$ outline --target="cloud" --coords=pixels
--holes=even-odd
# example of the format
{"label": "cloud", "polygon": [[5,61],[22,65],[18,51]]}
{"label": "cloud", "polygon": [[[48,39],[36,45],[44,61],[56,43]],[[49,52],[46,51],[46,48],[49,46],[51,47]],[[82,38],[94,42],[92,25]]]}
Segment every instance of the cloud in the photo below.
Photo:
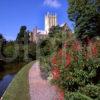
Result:
{"label": "cloud", "polygon": [[61,5],[58,0],[44,0],[44,5],[55,8],[57,8],[61,7]]}

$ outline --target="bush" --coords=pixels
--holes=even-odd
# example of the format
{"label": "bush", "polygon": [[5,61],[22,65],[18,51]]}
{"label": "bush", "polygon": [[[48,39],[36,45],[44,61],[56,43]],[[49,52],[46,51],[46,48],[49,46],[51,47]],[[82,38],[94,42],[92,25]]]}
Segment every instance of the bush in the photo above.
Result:
{"label": "bush", "polygon": [[71,93],[66,93],[65,96],[66,100],[93,100],[87,96],[82,94],[78,92],[73,92]]}
{"label": "bush", "polygon": [[88,85],[80,89],[80,91],[81,93],[91,97],[91,98],[95,99],[95,98],[99,100],[100,98],[100,94],[99,96],[100,92],[100,87],[99,87],[95,85]]}
{"label": "bush", "polygon": [[[97,46],[94,42],[90,40],[87,45],[84,45],[74,38],[73,35],[68,32],[64,32],[60,30],[60,32],[49,38],[48,39],[49,43],[48,41],[41,49],[41,54],[42,52],[41,58],[40,60],[43,65],[47,65],[43,68],[48,74],[50,78],[52,83],[64,92],[65,96],[65,100],[73,100],[71,99],[80,100],[99,100],[99,92],[100,90],[96,88],[99,83],[100,85],[100,66],[100,62],[98,59],[97,61],[98,55],[98,50]],[[47,48],[50,43],[50,46],[49,53],[45,55],[46,50],[47,52],[46,46]],[[63,38],[61,38],[61,34],[63,35]],[[58,35],[59,33],[60,35]],[[93,92],[94,91],[96,92]]]}

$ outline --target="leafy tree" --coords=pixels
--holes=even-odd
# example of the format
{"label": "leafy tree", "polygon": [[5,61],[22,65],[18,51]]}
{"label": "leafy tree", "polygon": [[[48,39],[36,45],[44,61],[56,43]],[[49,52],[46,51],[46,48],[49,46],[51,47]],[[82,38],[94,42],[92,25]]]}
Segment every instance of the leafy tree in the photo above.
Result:
{"label": "leafy tree", "polygon": [[29,41],[29,31],[27,31],[27,27],[25,26],[21,26],[20,30],[16,39],[17,42],[19,47],[19,51],[17,59],[19,61],[31,60],[35,60],[36,58],[36,43],[32,42]]}
{"label": "leafy tree", "polygon": [[16,41],[8,41],[6,45],[4,46],[3,51],[4,56],[8,58],[11,57],[13,57],[15,52],[16,52],[15,49],[15,44],[14,46],[15,42]]}
{"label": "leafy tree", "polygon": [[68,0],[69,2],[69,7],[68,12],[70,20],[72,20],[75,24],[75,32],[77,37],[81,40],[83,40],[87,38],[87,37],[92,38],[98,36],[100,36],[100,1],[98,0]]}
{"label": "leafy tree", "polygon": [[26,51],[28,51],[28,38],[29,40],[28,36],[27,27],[26,26],[22,26],[21,25],[20,30],[17,36],[16,40],[18,44],[19,50],[17,60],[20,61],[24,61],[24,57],[26,59],[28,55],[28,53],[26,57],[25,52]]}
{"label": "leafy tree", "polygon": [[28,37],[27,27],[25,26],[21,26],[20,30],[16,39],[19,44],[23,44],[28,41],[29,38]]}
{"label": "leafy tree", "polygon": [[28,57],[32,60],[36,60],[36,43],[31,43],[29,44],[28,53]]}
{"label": "leafy tree", "polygon": [[49,36],[52,37],[56,36],[55,35],[55,34],[59,34],[60,33],[62,28],[59,26],[54,26],[50,28]]}

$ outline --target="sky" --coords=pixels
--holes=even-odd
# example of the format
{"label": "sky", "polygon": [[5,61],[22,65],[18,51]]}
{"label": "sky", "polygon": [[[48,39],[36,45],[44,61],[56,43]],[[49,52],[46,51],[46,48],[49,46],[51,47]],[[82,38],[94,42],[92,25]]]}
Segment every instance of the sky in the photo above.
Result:
{"label": "sky", "polygon": [[44,17],[47,12],[54,13],[58,14],[57,15],[58,20],[58,24],[60,25],[66,22],[73,31],[73,23],[69,20],[67,12],[68,7],[68,3],[67,0],[0,0],[0,33],[2,33],[4,37],[8,40],[15,40],[20,28],[20,26],[24,25],[28,27],[26,28],[31,31],[33,30],[33,28],[37,26],[38,28],[39,29],[44,30]]}

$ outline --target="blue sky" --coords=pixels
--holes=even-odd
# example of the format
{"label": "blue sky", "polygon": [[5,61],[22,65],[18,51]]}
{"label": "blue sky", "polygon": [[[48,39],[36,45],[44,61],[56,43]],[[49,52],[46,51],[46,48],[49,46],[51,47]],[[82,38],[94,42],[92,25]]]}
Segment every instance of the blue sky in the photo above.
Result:
{"label": "blue sky", "polygon": [[3,33],[4,37],[8,40],[12,40],[16,39],[17,34],[19,31],[20,26],[25,25],[27,26],[27,29],[31,31],[36,25],[39,29],[43,29],[44,31],[44,17],[47,12],[49,12],[56,13],[58,17],[58,24],[62,24],[66,22],[69,26],[69,27],[73,29],[73,25],[71,21],[68,18],[67,10],[68,6],[68,2],[65,2],[68,0],[0,0],[0,33]]}

